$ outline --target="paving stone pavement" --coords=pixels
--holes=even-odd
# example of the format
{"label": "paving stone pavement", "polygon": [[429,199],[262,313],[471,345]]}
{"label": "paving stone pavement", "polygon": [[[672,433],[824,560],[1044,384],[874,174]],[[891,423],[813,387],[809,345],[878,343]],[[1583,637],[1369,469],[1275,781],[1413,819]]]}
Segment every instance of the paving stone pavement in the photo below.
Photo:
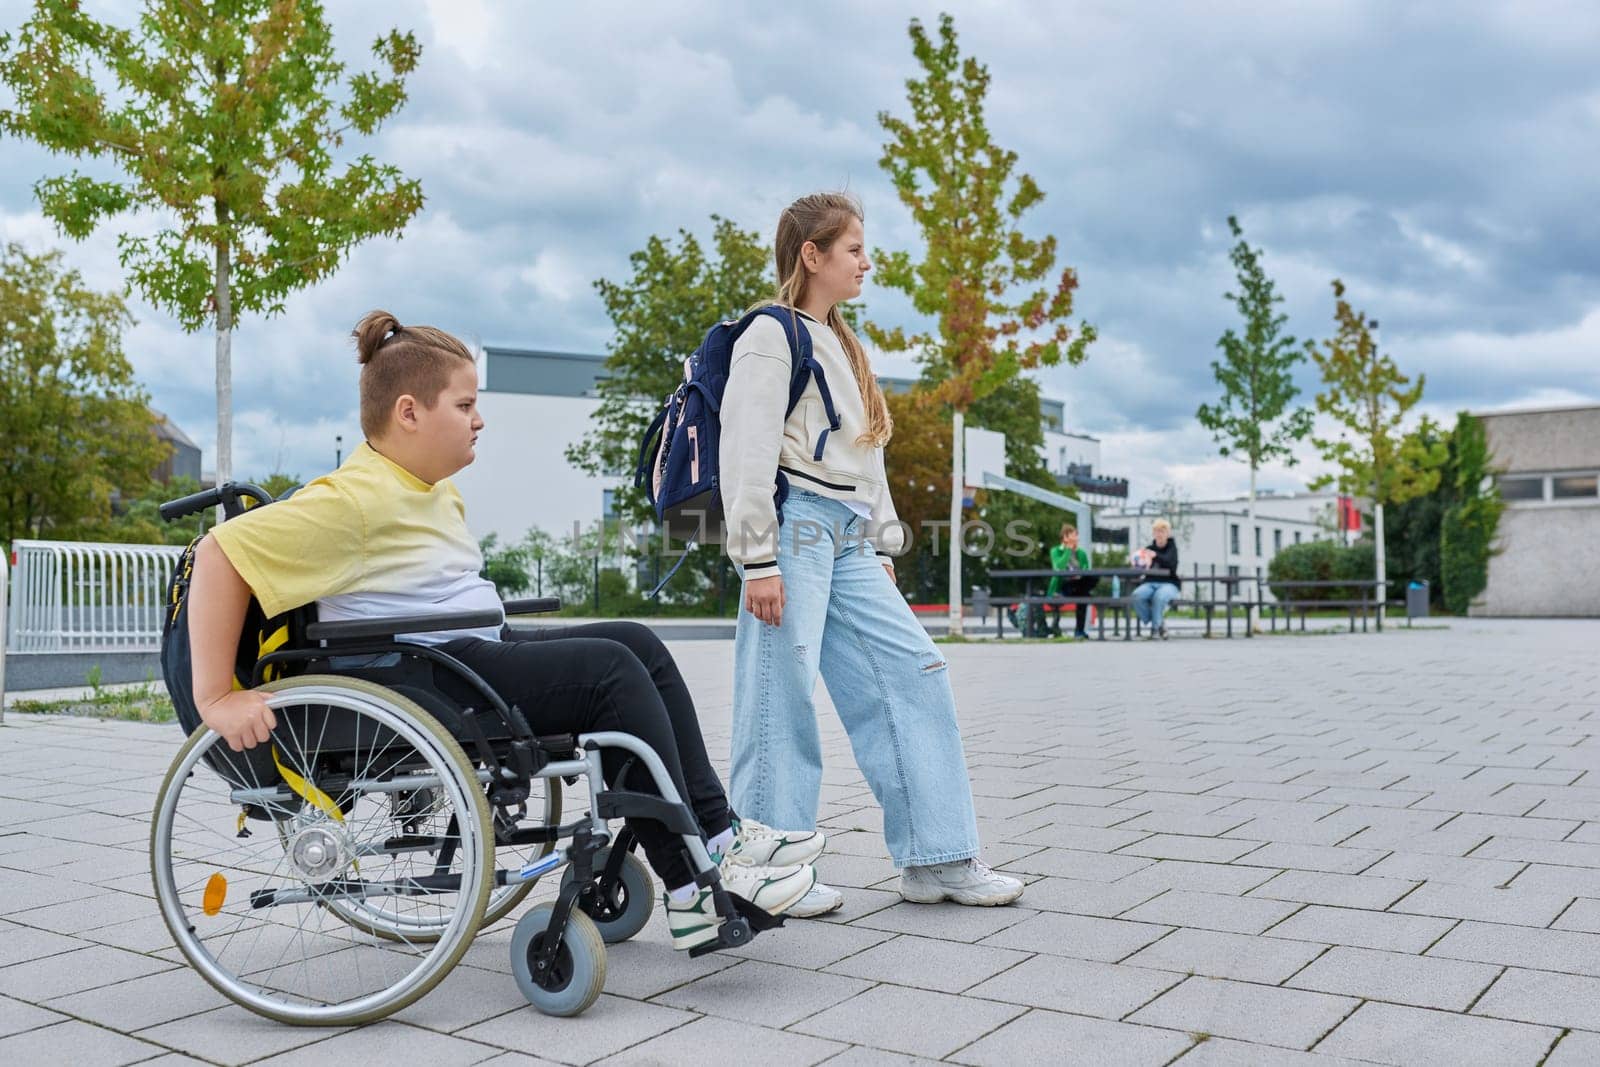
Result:
{"label": "paving stone pavement", "polygon": [[[636,940],[610,948],[607,992],[581,1019],[546,1019],[524,1004],[505,963],[511,923],[483,932],[459,967],[425,999],[383,1024],[337,1031],[281,1027],[227,1003],[181,962],[156,912],[145,862],[152,797],[179,742],[177,728],[8,715],[0,745],[0,1062],[159,1063],[702,1064],[1094,1063],[1099,1064],[1586,1064],[1600,1059],[1600,621],[1462,621],[1413,632],[1128,644],[947,644],[988,861],[1029,882],[1018,906],[991,910],[900,903],[879,814],[826,697],[818,696],[827,762],[820,817],[831,838],[819,872],[846,892],[846,909],[820,922],[795,921],[738,952],[692,960],[672,951],[659,912]],[[673,645],[700,706],[711,752],[726,757],[730,711],[729,644],[704,640]]]}

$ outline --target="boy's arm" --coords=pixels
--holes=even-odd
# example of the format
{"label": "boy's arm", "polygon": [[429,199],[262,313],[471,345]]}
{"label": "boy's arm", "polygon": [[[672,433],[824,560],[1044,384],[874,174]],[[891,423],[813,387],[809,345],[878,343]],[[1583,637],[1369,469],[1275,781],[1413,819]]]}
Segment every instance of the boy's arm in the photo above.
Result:
{"label": "boy's arm", "polygon": [[188,601],[193,696],[202,720],[237,752],[267,741],[276,718],[260,691],[234,689],[233,669],[251,590],[211,535],[198,545]]}

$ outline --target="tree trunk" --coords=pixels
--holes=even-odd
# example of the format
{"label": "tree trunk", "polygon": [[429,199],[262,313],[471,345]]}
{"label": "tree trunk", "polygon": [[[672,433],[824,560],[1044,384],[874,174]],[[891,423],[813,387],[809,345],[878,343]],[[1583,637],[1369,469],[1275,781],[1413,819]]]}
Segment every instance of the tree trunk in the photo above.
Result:
{"label": "tree trunk", "polygon": [[[217,412],[217,437],[215,471],[215,484],[220,486],[232,478],[231,355],[231,332],[232,326],[229,253],[226,244],[218,244],[215,256],[215,381]],[[226,210],[219,206],[217,210],[219,226],[225,225]],[[221,521],[223,516],[219,508],[217,519]]]}
{"label": "tree trunk", "polygon": [[961,541],[962,507],[964,492],[964,413],[956,409],[952,419],[953,434],[952,445],[952,476],[950,510],[948,582],[949,614],[949,637],[963,637],[963,614],[961,580]]}
{"label": "tree trunk", "polygon": [[[1257,468],[1253,462],[1250,467],[1249,493],[1247,505],[1247,520],[1251,547],[1255,546],[1256,507],[1257,489]],[[1250,603],[1246,605],[1246,630],[1253,630],[1256,624],[1256,610],[1253,596]],[[1258,576],[1260,565],[1260,552],[1256,556],[1256,565]],[[1256,589],[1260,589],[1259,582]]]}
{"label": "tree trunk", "polygon": [[1384,605],[1387,598],[1386,573],[1386,562],[1383,503],[1374,500],[1376,579],[1379,584],[1376,591],[1377,599],[1376,612],[1379,626],[1382,626],[1384,619]]}

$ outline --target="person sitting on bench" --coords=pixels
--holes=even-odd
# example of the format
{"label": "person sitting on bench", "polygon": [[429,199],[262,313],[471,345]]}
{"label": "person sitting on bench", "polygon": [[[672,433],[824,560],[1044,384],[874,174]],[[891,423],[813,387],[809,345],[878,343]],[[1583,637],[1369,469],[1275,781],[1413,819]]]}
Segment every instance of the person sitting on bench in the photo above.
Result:
{"label": "person sitting on bench", "polygon": [[1148,639],[1168,639],[1164,618],[1168,606],[1179,597],[1181,584],[1178,574],[1178,550],[1172,535],[1170,523],[1165,518],[1158,518],[1152,525],[1153,543],[1138,552],[1139,566],[1163,569],[1167,574],[1143,576],[1132,597],[1134,611],[1139,621],[1150,627]]}
{"label": "person sitting on bench", "polygon": [[[1091,564],[1089,554],[1078,546],[1078,530],[1073,524],[1063,524],[1060,533],[1060,543],[1050,548],[1051,568],[1056,571],[1088,569]],[[1057,574],[1050,579],[1048,591],[1049,596],[1090,597],[1098,579],[1090,576],[1064,577]],[[1075,604],[1075,621],[1074,638],[1081,640],[1088,640],[1086,628],[1088,605],[1080,601]],[[1051,637],[1061,637],[1060,616],[1064,604],[1056,603],[1049,606],[1053,609]]]}

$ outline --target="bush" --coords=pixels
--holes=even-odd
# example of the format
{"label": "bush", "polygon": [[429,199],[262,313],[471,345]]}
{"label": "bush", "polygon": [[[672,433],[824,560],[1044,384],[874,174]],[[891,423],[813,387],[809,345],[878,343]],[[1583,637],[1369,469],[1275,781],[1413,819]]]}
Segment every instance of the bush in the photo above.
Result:
{"label": "bush", "polygon": [[1334,541],[1314,541],[1286,547],[1271,560],[1268,567],[1268,582],[1274,597],[1279,600],[1302,600],[1321,601],[1359,599],[1362,590],[1356,586],[1331,586],[1308,588],[1282,588],[1272,583],[1300,581],[1372,581],[1376,572],[1375,550],[1372,542],[1362,542],[1346,547]]}

